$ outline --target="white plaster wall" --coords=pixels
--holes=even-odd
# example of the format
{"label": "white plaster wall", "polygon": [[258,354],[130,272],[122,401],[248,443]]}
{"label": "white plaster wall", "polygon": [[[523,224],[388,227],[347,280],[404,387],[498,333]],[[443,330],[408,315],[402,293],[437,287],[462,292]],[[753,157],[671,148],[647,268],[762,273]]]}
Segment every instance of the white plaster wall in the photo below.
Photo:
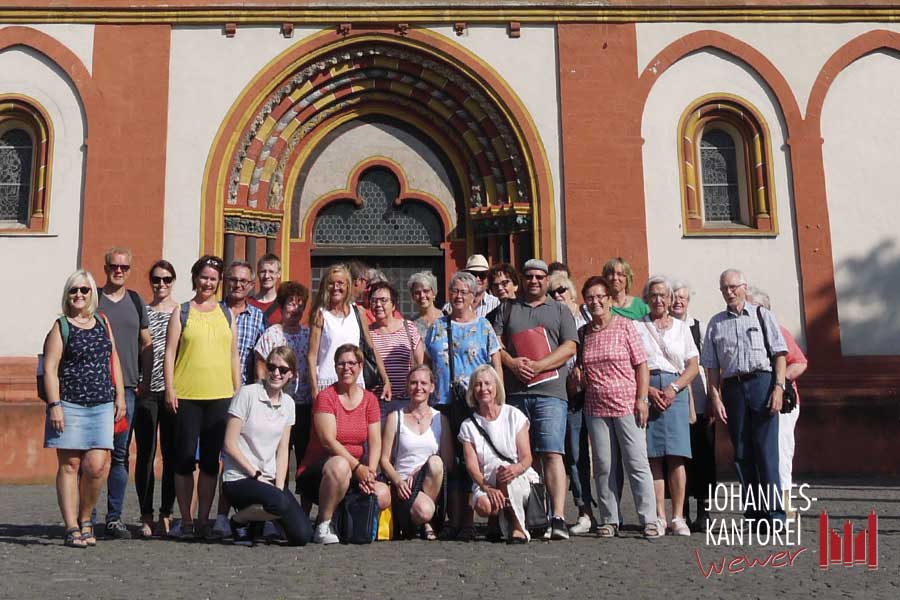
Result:
{"label": "white plaster wall", "polygon": [[[785,149],[785,133],[778,111],[769,92],[750,70],[716,52],[699,52],[681,60],[661,75],[649,94],[642,122],[644,179],[647,214],[647,235],[651,273],[687,280],[696,291],[690,311],[704,321],[725,306],[718,290],[718,275],[727,267],[743,269],[749,281],[768,292],[779,320],[787,326],[802,345],[800,300],[788,155]],[[678,150],[678,124],[683,111],[697,98],[713,92],[733,94],[746,100],[758,109],[769,128],[773,158],[774,186],[780,234],[775,238],[683,238]]]}
{"label": "white plaster wall", "polygon": [[822,113],[823,155],[841,333],[842,350],[845,355],[900,354],[900,320],[896,315],[895,304],[900,295],[900,241],[898,212],[900,192],[900,156],[897,151],[897,142],[900,137],[900,114],[897,110],[897,99],[900,95],[900,55],[880,51],[857,60],[837,75],[826,97]]}
{"label": "white plaster wall", "polygon": [[769,59],[785,78],[796,96],[801,112],[805,113],[807,103],[812,86],[822,66],[835,51],[850,40],[873,29],[900,31],[900,24],[880,23],[876,24],[856,23],[827,24],[823,23],[738,23],[720,24],[698,23],[637,23],[638,73],[642,72],[657,53],[674,41],[688,34],[702,30],[716,30],[732,36],[752,46]]}
{"label": "white plaster wall", "polygon": [[470,25],[465,35],[458,37],[450,26],[437,26],[430,29],[471,51],[501,76],[521,100],[534,122],[548,159],[552,184],[557,246],[556,253],[561,257],[563,253],[561,199],[560,132],[559,126],[558,71],[555,27],[542,25],[522,25],[520,39],[508,38],[506,26],[488,25]]}
{"label": "white plaster wall", "polygon": [[[30,24],[26,26],[37,30],[54,38],[77,56],[90,74],[92,70],[94,24]],[[0,24],[0,30],[11,25],[7,24]]]}
{"label": "white plaster wall", "polygon": [[342,125],[330,138],[327,146],[310,164],[305,178],[297,184],[301,186],[299,214],[302,220],[314,201],[325,194],[342,190],[347,186],[350,173],[358,164],[373,156],[387,157],[402,166],[410,191],[422,191],[436,197],[446,208],[450,215],[452,227],[456,225],[456,210],[450,177],[437,157],[429,147],[402,129],[382,123],[373,124],[356,121]]}
{"label": "white plaster wall", "polygon": [[[60,309],[61,292],[67,276],[76,269],[80,242],[80,227],[84,154],[84,121],[80,101],[74,87],[63,72],[39,53],[22,47],[0,51],[0,94],[14,93],[26,96],[38,102],[46,111],[53,130],[53,144],[49,204],[49,226],[47,234],[0,235],[0,254],[11,293],[0,309],[7,317],[3,319],[3,334],[0,338],[0,356],[34,355],[40,352],[44,337]],[[22,310],[22,294],[26,294],[27,314],[25,318],[11,316]]]}
{"label": "white plaster wall", "polygon": [[286,49],[318,30],[311,28],[296,28],[293,38],[283,38],[279,26],[241,27],[234,38],[225,38],[220,27],[175,27],[172,31],[170,54],[170,74],[165,206],[165,220],[163,252],[181,274],[175,289],[175,296],[180,300],[190,295],[189,267],[197,259],[200,246],[200,208],[201,191],[206,165],[215,136],[230,108],[242,91],[265,65]]}

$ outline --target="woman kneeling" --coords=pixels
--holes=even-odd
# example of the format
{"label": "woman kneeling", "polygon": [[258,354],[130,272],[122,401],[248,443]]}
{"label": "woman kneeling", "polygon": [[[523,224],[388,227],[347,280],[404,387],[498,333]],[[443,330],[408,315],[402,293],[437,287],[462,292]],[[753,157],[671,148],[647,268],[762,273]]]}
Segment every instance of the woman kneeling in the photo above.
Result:
{"label": "woman kneeling", "polygon": [[[437,538],[430,522],[434,519],[444,479],[444,465],[452,465],[453,451],[451,432],[448,420],[437,410],[428,406],[428,401],[434,389],[434,378],[431,369],[425,365],[418,365],[408,372],[406,385],[409,401],[407,407],[389,414],[385,423],[381,456],[381,466],[384,474],[393,485],[398,502],[394,504],[393,515],[400,524],[400,528],[409,537],[414,527],[420,528],[421,538],[431,541]],[[440,514],[437,522],[443,521]]]}
{"label": "woman kneeling", "polygon": [[459,439],[463,445],[466,467],[473,481],[472,503],[476,512],[483,517],[498,515],[502,532],[509,543],[526,543],[530,538],[525,522],[525,509],[531,490],[530,483],[540,481],[537,473],[531,468],[532,458],[529,439],[529,421],[521,411],[505,404],[505,391],[497,372],[489,365],[482,365],[473,372],[467,392],[467,403],[476,411],[460,427]]}
{"label": "woman kneeling", "polygon": [[[380,408],[376,397],[357,383],[363,365],[363,354],[357,345],[345,344],[335,349],[334,364],[338,380],[318,393],[313,406],[313,431],[308,449],[298,469],[297,486],[304,502],[318,503],[317,524],[313,541],[317,543],[330,544],[340,542],[331,519],[338,505],[345,496],[353,481],[363,493],[377,495],[380,510],[390,505],[390,492],[387,485],[376,481],[376,471],[381,452]],[[364,456],[368,444],[368,456]]]}
{"label": "woman kneeling", "polygon": [[295,408],[293,400],[282,391],[295,374],[296,360],[294,352],[286,346],[278,346],[270,352],[266,360],[267,375],[262,382],[242,387],[231,402],[224,443],[223,491],[229,502],[237,511],[230,521],[235,545],[252,546],[253,542],[248,530],[248,523],[275,520],[282,528],[290,545],[305,545],[312,538],[312,528],[308,518],[295,497],[286,487],[291,429],[295,421]]}

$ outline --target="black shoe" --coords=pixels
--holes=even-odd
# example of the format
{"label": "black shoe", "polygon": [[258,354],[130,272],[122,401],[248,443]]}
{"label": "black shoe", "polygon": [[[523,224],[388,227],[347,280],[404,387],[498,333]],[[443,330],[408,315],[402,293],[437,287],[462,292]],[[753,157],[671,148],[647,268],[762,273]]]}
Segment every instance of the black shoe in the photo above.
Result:
{"label": "black shoe", "polygon": [[105,532],[105,537],[111,539],[130,539],[133,537],[124,523],[120,520],[116,519],[106,523]]}
{"label": "black shoe", "polygon": [[558,517],[553,517],[550,519],[551,531],[551,539],[556,540],[568,540],[570,537],[566,524],[565,519]]}
{"label": "black shoe", "polygon": [[234,519],[230,519],[230,524],[233,540],[233,544],[246,547],[251,547],[254,545],[253,540],[250,534],[249,524],[238,523]]}

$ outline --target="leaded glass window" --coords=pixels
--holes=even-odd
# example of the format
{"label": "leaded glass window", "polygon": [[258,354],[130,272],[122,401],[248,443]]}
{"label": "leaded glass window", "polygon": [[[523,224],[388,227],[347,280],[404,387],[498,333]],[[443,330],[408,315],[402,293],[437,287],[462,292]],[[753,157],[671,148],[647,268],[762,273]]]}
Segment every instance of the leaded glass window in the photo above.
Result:
{"label": "leaded glass window", "polygon": [[394,203],[400,192],[400,186],[396,176],[387,169],[374,168],[365,172],[359,179],[357,194],[362,201],[362,206],[357,206],[351,201],[334,203],[323,209],[317,217],[312,240],[318,245],[354,245],[367,246],[418,245],[437,246],[442,240],[442,225],[434,211],[424,204],[416,202],[405,202],[398,206]]}
{"label": "leaded glass window", "polygon": [[32,184],[32,168],[34,145],[31,137],[26,131],[17,128],[8,130],[0,134],[0,222],[23,224],[27,226]]}
{"label": "leaded glass window", "polygon": [[703,204],[705,221],[721,223],[742,223],[741,216],[738,171],[738,155],[734,138],[722,129],[707,129],[702,136],[700,147]]}

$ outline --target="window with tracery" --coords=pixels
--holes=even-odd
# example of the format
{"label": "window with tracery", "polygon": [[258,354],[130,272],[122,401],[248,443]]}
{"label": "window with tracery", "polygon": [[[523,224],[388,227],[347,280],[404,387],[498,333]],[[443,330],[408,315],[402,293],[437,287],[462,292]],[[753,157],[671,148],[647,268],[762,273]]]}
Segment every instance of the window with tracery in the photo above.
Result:
{"label": "window with tracery", "polygon": [[22,129],[16,128],[0,133],[0,222],[27,227],[32,187],[32,167],[34,151],[33,141],[29,133]]}
{"label": "window with tracery", "polygon": [[47,199],[50,147],[50,132],[45,118],[35,105],[19,99],[0,99],[0,230],[11,232],[46,231]]}

